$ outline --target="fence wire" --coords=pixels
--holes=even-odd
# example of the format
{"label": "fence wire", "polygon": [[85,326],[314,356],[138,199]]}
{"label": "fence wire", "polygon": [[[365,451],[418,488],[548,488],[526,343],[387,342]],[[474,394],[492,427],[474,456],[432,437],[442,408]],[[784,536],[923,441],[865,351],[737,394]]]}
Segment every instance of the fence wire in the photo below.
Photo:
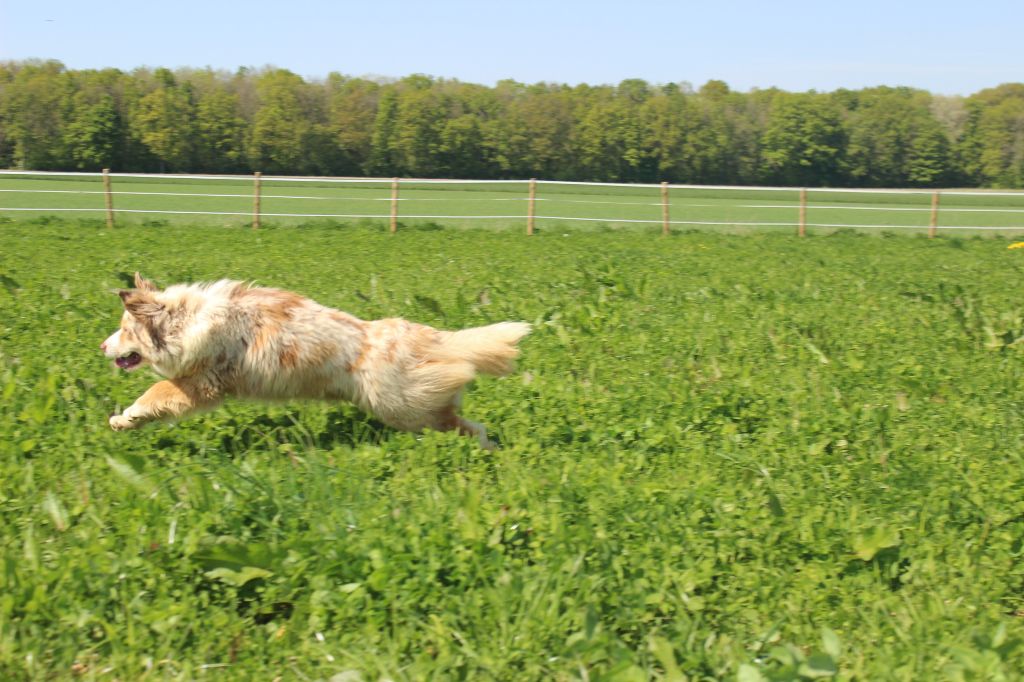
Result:
{"label": "fence wire", "polygon": [[[662,225],[664,232],[673,227],[799,228],[850,229],[970,230],[1024,232],[1024,192],[973,190],[810,188],[607,183],[540,180],[483,180],[203,175],[20,171],[0,171],[0,213],[106,213],[110,225],[118,215],[199,216],[249,218],[254,225],[265,219],[389,220],[394,231],[399,221],[486,221],[515,225],[572,223],[619,225]],[[304,185],[299,193],[286,189]]]}

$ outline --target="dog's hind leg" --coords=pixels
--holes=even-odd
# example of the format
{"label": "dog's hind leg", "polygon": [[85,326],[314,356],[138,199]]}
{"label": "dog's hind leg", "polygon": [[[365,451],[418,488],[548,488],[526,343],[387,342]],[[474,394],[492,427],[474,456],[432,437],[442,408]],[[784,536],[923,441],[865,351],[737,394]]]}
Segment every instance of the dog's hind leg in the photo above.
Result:
{"label": "dog's hind leg", "polygon": [[462,408],[462,402],[463,392],[460,388],[453,401],[453,414],[455,422],[455,428],[463,435],[476,437],[479,441],[481,448],[488,450],[496,450],[498,445],[489,439],[485,425],[465,418],[456,414]]}
{"label": "dog's hind leg", "polygon": [[462,435],[473,436],[477,437],[481,448],[485,450],[495,450],[499,446],[488,438],[486,427],[483,424],[457,416],[457,426],[458,430]]}
{"label": "dog's hind leg", "polygon": [[488,438],[486,429],[484,425],[464,418],[456,413],[461,404],[461,391],[452,399],[452,403],[435,415],[430,427],[440,431],[456,431],[461,435],[474,437],[478,439],[481,448],[487,450],[497,450],[497,445]]}
{"label": "dog's hind leg", "polygon": [[151,387],[120,415],[110,416],[109,423],[114,430],[122,430],[136,428],[150,421],[159,419],[178,418],[202,409],[211,409],[221,402],[221,397],[208,390],[203,390],[193,382],[185,379],[159,381]]}

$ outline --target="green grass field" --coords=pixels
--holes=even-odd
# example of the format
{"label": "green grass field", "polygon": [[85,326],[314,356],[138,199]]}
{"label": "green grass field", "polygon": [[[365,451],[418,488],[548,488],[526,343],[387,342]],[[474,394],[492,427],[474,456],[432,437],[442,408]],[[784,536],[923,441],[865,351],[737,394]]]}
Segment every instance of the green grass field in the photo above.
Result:
{"label": "green grass field", "polygon": [[[114,176],[112,183],[113,200],[119,224],[197,223],[239,226],[251,222],[253,211],[253,180],[248,178],[203,180]],[[492,184],[439,184],[405,181],[400,184],[399,219],[404,226],[431,224],[525,230],[528,192],[527,182]],[[539,229],[635,228],[660,233],[662,217],[660,188],[639,186],[597,186],[538,183],[536,210]],[[693,229],[795,231],[799,218],[799,190],[713,189],[675,188],[670,191],[670,219],[674,230]],[[263,223],[296,224],[318,218],[354,220],[368,225],[386,223],[390,212],[390,182],[369,183],[305,182],[264,179],[261,190],[261,211]],[[854,193],[832,190],[810,190],[807,222],[811,231],[826,232],[858,226],[869,231],[890,230],[927,231],[931,214],[931,193],[872,192]],[[47,211],[67,217],[104,217],[105,208],[102,182],[100,177],[0,175],[0,216],[45,215]],[[940,202],[939,227],[958,234],[970,227],[1004,234],[1024,233],[1024,193],[959,193],[947,191]]]}
{"label": "green grass field", "polygon": [[[181,224],[108,229],[92,220],[17,220],[0,223],[0,674],[3,680],[423,680],[1020,680],[1024,657],[1024,308],[1019,297],[1024,251],[1007,249],[1007,240],[899,236],[684,233],[665,238],[628,231],[545,230],[531,239],[511,231],[410,229],[393,236],[378,228],[324,224],[252,230]],[[97,349],[121,315],[116,294],[137,268],[159,284],[230,277],[289,288],[366,318],[399,315],[450,329],[509,319],[535,323],[514,376],[479,380],[466,397],[465,414],[487,423],[504,448],[490,453],[453,434],[393,432],[347,405],[241,403],[179,423],[114,434],[106,416],[129,404],[154,378],[117,372]]]}

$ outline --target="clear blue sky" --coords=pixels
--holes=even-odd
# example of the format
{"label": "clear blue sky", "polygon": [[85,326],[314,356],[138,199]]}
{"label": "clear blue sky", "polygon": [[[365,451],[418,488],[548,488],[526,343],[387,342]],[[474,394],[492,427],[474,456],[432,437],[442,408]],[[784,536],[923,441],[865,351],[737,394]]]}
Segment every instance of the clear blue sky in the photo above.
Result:
{"label": "clear blue sky", "polygon": [[727,0],[682,1],[524,0],[421,0],[417,2],[325,0],[175,1],[0,0],[0,60],[36,58],[57,59],[74,69],[112,67],[128,70],[141,66],[236,68],[275,65],[314,79],[335,71],[348,75],[398,77],[419,73],[489,85],[508,77],[522,82],[613,83],[639,77],[653,83],[724,81],[738,91],[775,86],[794,91],[897,85],[920,87],[937,94],[968,94],[1003,82],[1024,82],[1024,0],[970,3],[910,0],[731,2]]}

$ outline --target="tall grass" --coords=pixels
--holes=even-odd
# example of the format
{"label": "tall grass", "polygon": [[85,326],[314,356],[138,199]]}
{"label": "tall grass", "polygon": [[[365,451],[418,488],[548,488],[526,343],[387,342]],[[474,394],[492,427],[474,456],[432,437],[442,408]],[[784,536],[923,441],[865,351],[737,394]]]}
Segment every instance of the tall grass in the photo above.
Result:
{"label": "tall grass", "polygon": [[[485,231],[413,231],[399,237],[338,224],[255,231],[193,227],[115,229],[70,222],[0,224],[0,676],[6,679],[419,679],[902,679],[1021,679],[1024,630],[1024,407],[1019,287],[1024,261],[999,240],[754,236],[543,232],[535,238]],[[129,433],[110,432],[105,418],[144,390],[151,378],[112,370],[96,346],[117,324],[120,302],[113,292],[137,269],[161,284],[230,277],[290,288],[365,318],[398,315],[449,328],[517,318],[535,323],[516,375],[482,380],[467,394],[466,415],[486,422],[504,446],[492,454],[453,434],[398,434],[348,405],[231,403],[214,413]]]}

